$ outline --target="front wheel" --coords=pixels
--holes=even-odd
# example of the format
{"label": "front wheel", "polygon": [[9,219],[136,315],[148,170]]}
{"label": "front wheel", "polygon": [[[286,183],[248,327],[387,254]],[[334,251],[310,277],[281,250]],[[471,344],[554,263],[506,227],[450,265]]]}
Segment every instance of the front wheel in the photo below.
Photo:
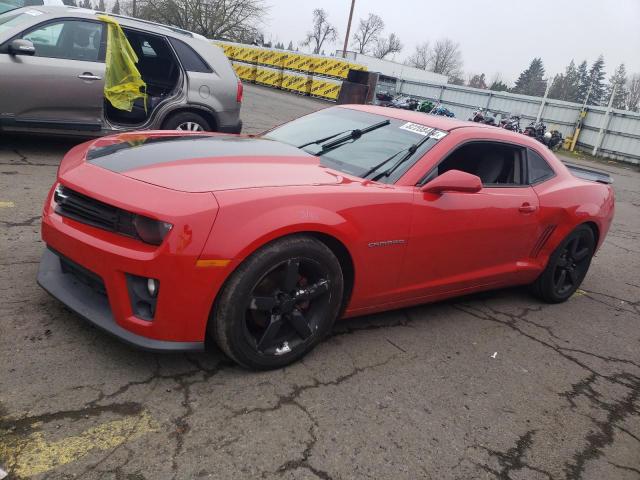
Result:
{"label": "front wheel", "polygon": [[531,286],[532,293],[539,298],[549,303],[562,303],[572,296],[579,287],[587,274],[595,249],[595,236],[592,229],[586,225],[580,225],[568,235],[552,254],[546,268],[540,276]]}
{"label": "front wheel", "polygon": [[229,357],[245,367],[262,370],[282,367],[293,362],[308,352],[329,333],[340,310],[343,292],[343,277],[339,261],[327,246],[311,237],[296,235],[272,242],[248,257],[230,277],[219,296],[208,328],[219,346]]}

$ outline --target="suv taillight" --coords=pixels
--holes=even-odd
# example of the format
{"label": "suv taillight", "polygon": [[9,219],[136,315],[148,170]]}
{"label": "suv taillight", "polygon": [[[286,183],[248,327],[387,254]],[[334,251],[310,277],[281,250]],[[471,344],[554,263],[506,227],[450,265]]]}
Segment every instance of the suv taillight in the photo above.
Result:
{"label": "suv taillight", "polygon": [[237,87],[237,95],[236,99],[237,103],[241,103],[243,98],[243,85],[241,81],[242,80],[238,80]]}

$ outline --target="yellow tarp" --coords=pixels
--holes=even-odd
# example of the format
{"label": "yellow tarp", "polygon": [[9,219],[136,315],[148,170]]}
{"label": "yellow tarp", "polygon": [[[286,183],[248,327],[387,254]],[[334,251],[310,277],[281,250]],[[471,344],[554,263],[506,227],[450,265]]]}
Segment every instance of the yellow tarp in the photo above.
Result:
{"label": "yellow tarp", "polygon": [[111,17],[99,14],[98,19],[106,23],[108,27],[108,35],[106,55],[105,61],[106,65],[104,95],[115,108],[131,112],[134,100],[144,98],[146,107],[146,84],[142,79],[136,65],[138,58],[119,24]]}

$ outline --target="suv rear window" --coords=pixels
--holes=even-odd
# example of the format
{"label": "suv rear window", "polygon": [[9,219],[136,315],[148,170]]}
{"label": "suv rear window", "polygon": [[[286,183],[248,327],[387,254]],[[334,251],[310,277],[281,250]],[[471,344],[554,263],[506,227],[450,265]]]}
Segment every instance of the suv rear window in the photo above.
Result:
{"label": "suv rear window", "polygon": [[207,63],[202,59],[200,55],[196,52],[187,44],[175,38],[171,38],[169,39],[177,54],[185,70],[194,72],[209,73],[213,71]]}

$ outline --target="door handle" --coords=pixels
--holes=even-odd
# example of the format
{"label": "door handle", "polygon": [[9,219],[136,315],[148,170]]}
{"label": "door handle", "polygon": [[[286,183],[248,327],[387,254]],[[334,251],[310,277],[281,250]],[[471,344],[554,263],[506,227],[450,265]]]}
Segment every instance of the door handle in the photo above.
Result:
{"label": "door handle", "polygon": [[519,211],[523,213],[532,213],[536,211],[537,207],[527,202],[525,202],[519,207]]}
{"label": "door handle", "polygon": [[88,80],[101,80],[101,77],[95,75],[90,72],[85,72],[77,76],[79,79]]}

